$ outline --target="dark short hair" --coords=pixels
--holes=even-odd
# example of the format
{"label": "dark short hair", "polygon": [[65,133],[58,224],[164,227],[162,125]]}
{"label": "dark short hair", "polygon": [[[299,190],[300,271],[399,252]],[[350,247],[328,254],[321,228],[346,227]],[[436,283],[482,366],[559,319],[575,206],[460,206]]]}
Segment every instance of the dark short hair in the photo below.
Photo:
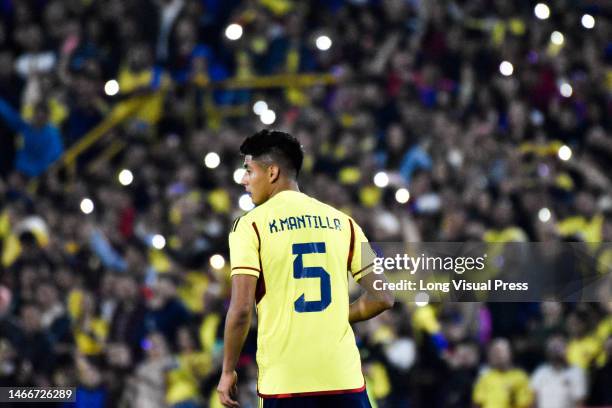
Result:
{"label": "dark short hair", "polygon": [[302,166],[304,154],[301,146],[298,140],[286,132],[264,129],[246,138],[240,147],[240,152],[245,155],[252,155],[254,159],[266,155],[270,155],[274,161],[294,171],[296,178]]}

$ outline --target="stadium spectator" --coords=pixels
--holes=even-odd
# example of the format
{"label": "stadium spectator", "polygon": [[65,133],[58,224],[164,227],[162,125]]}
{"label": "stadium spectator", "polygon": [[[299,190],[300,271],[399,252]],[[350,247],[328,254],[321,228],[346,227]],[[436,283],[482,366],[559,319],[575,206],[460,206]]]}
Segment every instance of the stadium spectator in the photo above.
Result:
{"label": "stadium spectator", "polygon": [[[10,106],[16,108],[20,106],[20,94],[24,84],[22,79],[17,76],[13,69],[13,64],[14,56],[11,50],[7,49],[0,52],[0,94]],[[0,173],[5,177],[13,170],[15,149],[15,145],[12,130],[4,121],[0,121],[0,145],[4,147],[0,151]]]}
{"label": "stadium spectator", "polygon": [[602,366],[595,369],[590,376],[591,389],[589,394],[590,396],[588,403],[593,406],[606,406],[612,404],[612,391],[609,383],[610,375],[612,375],[612,337],[609,337],[605,344],[605,357],[606,363]]}
{"label": "stadium spectator", "polygon": [[568,363],[579,367],[585,370],[589,369],[597,356],[601,351],[601,345],[592,329],[593,321],[588,309],[583,308],[578,310],[573,311],[568,315],[566,323],[566,329],[569,336],[567,347],[567,355]]}
{"label": "stadium spectator", "polygon": [[449,359],[449,372],[448,377],[444,382],[444,387],[441,393],[441,400],[440,405],[448,408],[455,407],[457,408],[470,406],[472,399],[472,389],[478,374],[479,354],[478,348],[476,344],[466,343],[458,345],[452,354]]}
{"label": "stadium spectator", "polygon": [[52,345],[48,335],[44,330],[41,323],[41,310],[35,304],[27,304],[22,307],[21,318],[18,324],[9,335],[13,338],[12,343],[18,353],[19,363],[19,374],[21,380],[30,381],[41,386],[49,381],[45,378],[53,369],[54,359],[54,355],[52,351]]}
{"label": "stadium spectator", "polygon": [[35,177],[41,175],[54,162],[61,156],[64,150],[61,136],[59,132],[58,128],[49,123],[49,113],[48,108],[43,102],[35,105],[31,123],[27,123],[14,108],[11,107],[6,100],[0,98],[0,115],[6,123],[14,132],[18,132],[23,138],[23,142],[22,147],[17,149],[15,165],[15,169],[19,171],[28,177]]}
{"label": "stadium spectator", "polygon": [[142,345],[146,352],[146,356],[143,362],[136,368],[135,377],[131,386],[135,389],[131,397],[130,406],[139,407],[155,407],[164,408],[166,400],[166,381],[165,372],[173,366],[172,358],[169,354],[164,336],[159,333],[153,333],[146,338]]}
{"label": "stadium spectator", "polygon": [[531,386],[535,393],[535,399],[537,408],[554,407],[562,408],[565,407],[580,407],[584,401],[587,391],[587,380],[585,372],[580,368],[576,366],[568,366],[566,358],[566,341],[562,336],[554,335],[547,340],[546,348],[547,358],[548,362],[539,366],[532,375],[531,380]]}
{"label": "stadium spectator", "polygon": [[533,401],[533,395],[529,385],[529,379],[526,373],[520,368],[513,367],[512,360],[512,353],[510,343],[505,339],[497,339],[492,341],[488,351],[488,359],[489,367],[484,368],[475,384],[473,394],[473,402],[476,407],[483,408],[495,407],[499,408],[508,407],[530,407]]}
{"label": "stadium spectator", "polygon": [[170,344],[176,344],[178,330],[183,325],[190,322],[191,315],[182,302],[177,296],[177,289],[173,277],[162,274],[152,288],[152,292],[147,300],[147,310],[144,317],[145,325],[149,326],[148,330],[155,330],[162,334]]}

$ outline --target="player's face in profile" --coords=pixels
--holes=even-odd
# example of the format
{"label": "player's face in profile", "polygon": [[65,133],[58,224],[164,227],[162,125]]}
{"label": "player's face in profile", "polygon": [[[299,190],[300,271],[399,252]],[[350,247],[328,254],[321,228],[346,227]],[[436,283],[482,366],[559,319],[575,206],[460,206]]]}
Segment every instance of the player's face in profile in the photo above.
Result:
{"label": "player's face in profile", "polygon": [[241,183],[245,188],[247,192],[251,195],[252,200],[255,205],[261,204],[267,200],[267,198],[269,187],[269,181],[267,175],[266,168],[256,161],[254,161],[250,155],[246,155],[244,163],[244,167],[246,171],[241,181]]}

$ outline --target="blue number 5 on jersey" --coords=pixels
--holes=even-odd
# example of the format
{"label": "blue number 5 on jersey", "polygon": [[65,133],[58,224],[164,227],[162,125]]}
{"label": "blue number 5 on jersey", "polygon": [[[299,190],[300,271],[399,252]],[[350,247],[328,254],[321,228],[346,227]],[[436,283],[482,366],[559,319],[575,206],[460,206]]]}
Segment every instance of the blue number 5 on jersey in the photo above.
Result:
{"label": "blue number 5 on jersey", "polygon": [[331,302],[331,288],[330,275],[321,267],[303,267],[303,255],[314,253],[326,253],[326,247],[324,242],[312,242],[310,243],[303,243],[293,244],[292,249],[293,254],[297,255],[293,263],[293,276],[295,279],[312,278],[320,278],[320,288],[321,296],[319,301],[306,301],[303,293],[294,303],[294,307],[295,311],[300,313],[309,312],[319,312],[325,310]]}

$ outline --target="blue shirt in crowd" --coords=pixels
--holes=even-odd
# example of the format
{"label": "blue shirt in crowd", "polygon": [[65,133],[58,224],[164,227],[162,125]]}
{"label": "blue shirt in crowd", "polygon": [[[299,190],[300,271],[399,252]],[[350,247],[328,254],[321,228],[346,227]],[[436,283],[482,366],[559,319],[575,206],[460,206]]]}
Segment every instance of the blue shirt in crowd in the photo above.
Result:
{"label": "blue shirt in crowd", "polygon": [[20,133],[23,137],[24,141],[22,146],[18,150],[16,156],[15,168],[26,175],[32,177],[36,177],[45,172],[49,166],[61,156],[64,150],[62,139],[58,128],[50,124],[37,128],[27,123],[14,108],[9,105],[4,99],[0,98],[0,117],[15,131]]}

